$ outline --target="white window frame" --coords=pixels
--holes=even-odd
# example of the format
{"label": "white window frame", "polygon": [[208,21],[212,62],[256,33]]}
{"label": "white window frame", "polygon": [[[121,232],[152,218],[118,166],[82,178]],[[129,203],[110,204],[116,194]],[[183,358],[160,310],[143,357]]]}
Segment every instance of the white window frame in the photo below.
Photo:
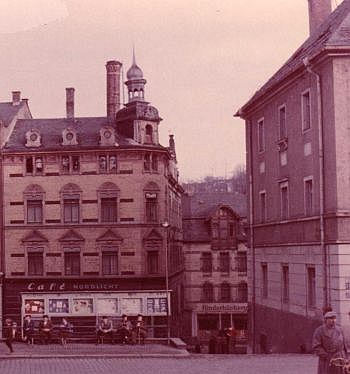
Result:
{"label": "white window frame", "polygon": [[[305,216],[312,216],[314,213],[314,187],[313,176],[307,176],[309,177],[304,177],[303,181],[304,193],[304,212]],[[311,203],[311,212],[307,212],[306,189],[307,182],[308,182],[311,181],[312,183]]]}
{"label": "white window frame", "polygon": [[[290,204],[289,183],[288,181],[284,181],[279,183],[280,193],[280,213],[281,221],[283,221],[289,219],[290,215]],[[283,202],[282,189],[285,189],[283,188],[287,188],[287,205],[286,209],[287,209],[285,217],[284,218],[283,211]]]}
{"label": "white window frame", "polygon": [[[311,92],[310,88],[308,88],[301,93],[301,117],[302,119],[301,123],[302,129],[302,133],[304,133],[310,131],[312,126],[312,122],[311,103],[312,103],[311,96]],[[305,120],[304,115],[304,97],[307,93],[309,97],[309,120],[310,126],[307,128],[304,127]]]}
{"label": "white window frame", "polygon": [[[278,132],[279,140],[281,140],[287,138],[288,134],[287,127],[287,112],[286,105],[285,103],[279,106],[278,107]],[[282,136],[281,131],[281,111],[284,107],[285,119],[285,134],[286,135]]]}
{"label": "white window frame", "polygon": [[[257,130],[258,148],[258,152],[261,153],[265,152],[266,147],[265,140],[266,139],[265,134],[265,123],[264,116],[257,121]],[[262,138],[261,140],[260,133],[260,125],[262,123]]]}

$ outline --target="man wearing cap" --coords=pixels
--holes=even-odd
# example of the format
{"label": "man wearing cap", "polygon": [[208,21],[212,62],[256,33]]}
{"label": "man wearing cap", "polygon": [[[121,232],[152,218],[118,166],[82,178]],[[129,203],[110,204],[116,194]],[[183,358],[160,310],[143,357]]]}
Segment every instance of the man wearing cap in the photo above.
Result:
{"label": "man wearing cap", "polygon": [[343,331],[340,326],[336,325],[336,313],[332,311],[329,311],[324,314],[324,324],[316,329],[313,336],[312,345],[312,349],[319,356],[318,374],[342,374],[342,368],[331,365],[330,364],[331,359],[338,358],[347,358],[347,353]]}

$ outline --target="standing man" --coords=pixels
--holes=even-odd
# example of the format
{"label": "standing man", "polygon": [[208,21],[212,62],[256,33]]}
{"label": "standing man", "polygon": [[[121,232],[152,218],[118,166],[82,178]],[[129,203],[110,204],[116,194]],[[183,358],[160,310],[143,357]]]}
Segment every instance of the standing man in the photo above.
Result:
{"label": "standing man", "polygon": [[5,343],[8,347],[10,351],[10,353],[13,353],[13,350],[12,343],[15,337],[16,330],[14,328],[13,323],[11,319],[7,318],[5,321],[4,333],[5,339]]}
{"label": "standing man", "polygon": [[325,313],[324,318],[324,324],[318,327],[315,331],[313,337],[312,346],[313,350],[319,358],[318,370],[318,374],[343,374],[342,367],[337,367],[331,364],[331,360],[337,358],[347,358],[347,353],[343,331],[340,326],[336,325],[336,312],[330,311]]}

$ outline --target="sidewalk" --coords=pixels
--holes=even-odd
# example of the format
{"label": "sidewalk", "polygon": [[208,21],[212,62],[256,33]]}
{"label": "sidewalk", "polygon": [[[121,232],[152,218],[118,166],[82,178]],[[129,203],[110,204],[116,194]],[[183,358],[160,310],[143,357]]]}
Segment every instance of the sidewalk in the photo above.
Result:
{"label": "sidewalk", "polygon": [[72,343],[64,347],[58,344],[42,345],[28,345],[24,343],[19,343],[15,342],[13,345],[14,353],[10,353],[5,343],[0,344],[0,359],[19,358],[83,358],[94,357],[92,358],[107,357],[111,358],[118,357],[170,357],[174,358],[179,357],[187,357],[190,355],[186,350],[174,348],[166,345],[156,344],[134,345],[117,345],[105,344],[101,345]]}

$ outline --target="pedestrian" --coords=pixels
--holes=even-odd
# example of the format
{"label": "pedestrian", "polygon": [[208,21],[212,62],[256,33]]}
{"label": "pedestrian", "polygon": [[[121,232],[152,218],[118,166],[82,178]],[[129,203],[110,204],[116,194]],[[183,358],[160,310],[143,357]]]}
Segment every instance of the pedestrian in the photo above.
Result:
{"label": "pedestrian", "polygon": [[231,326],[226,329],[225,330],[225,336],[226,342],[225,353],[229,354],[230,353],[234,353],[235,346],[236,342],[236,332],[233,326]]}
{"label": "pedestrian", "polygon": [[64,346],[66,346],[67,342],[67,340],[72,330],[72,325],[64,316],[59,326],[59,332],[61,343]]}
{"label": "pedestrian", "polygon": [[103,316],[102,320],[101,321],[98,326],[97,333],[97,344],[102,343],[104,338],[108,336],[110,339],[112,343],[114,343],[113,338],[113,325],[111,320],[109,320],[107,316]]}
{"label": "pedestrian", "polygon": [[11,354],[12,353],[14,352],[13,348],[12,343],[15,337],[16,332],[15,327],[15,326],[10,318],[6,318],[8,319],[5,319],[5,325],[4,329],[5,343],[9,349]]}
{"label": "pedestrian", "polygon": [[34,340],[34,322],[31,318],[31,315],[28,314],[27,316],[26,314],[23,323],[23,335],[24,341],[28,344],[33,344]]}
{"label": "pedestrian", "polygon": [[42,321],[40,321],[39,326],[39,332],[42,344],[47,344],[51,343],[52,321],[50,320],[48,315],[44,315]]}
{"label": "pedestrian", "polygon": [[324,323],[315,330],[312,342],[312,348],[319,358],[318,367],[318,374],[339,374],[343,373],[342,367],[337,367],[331,364],[331,360],[337,358],[342,358],[346,359],[347,355],[347,351],[343,332],[341,327],[336,324],[336,313],[332,311],[329,311],[324,314]]}

